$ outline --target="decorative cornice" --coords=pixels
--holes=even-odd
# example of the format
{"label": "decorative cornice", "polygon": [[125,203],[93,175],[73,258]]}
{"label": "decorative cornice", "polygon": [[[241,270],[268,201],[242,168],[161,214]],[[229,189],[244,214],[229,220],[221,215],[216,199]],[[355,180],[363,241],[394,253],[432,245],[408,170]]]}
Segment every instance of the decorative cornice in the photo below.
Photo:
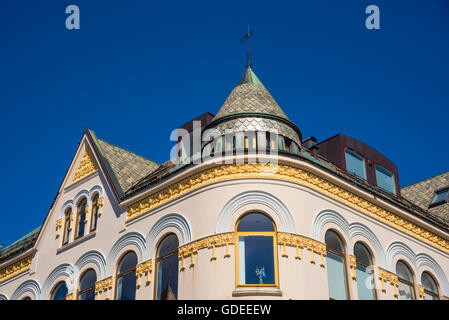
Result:
{"label": "decorative cornice", "polygon": [[95,160],[94,156],[90,149],[86,147],[86,149],[83,155],[80,163],[78,167],[72,180],[72,184],[73,183],[90,174],[98,170],[98,165]]}
{"label": "decorative cornice", "polygon": [[106,291],[107,295],[106,300],[108,300],[110,299],[109,295],[109,291],[112,289],[113,285],[113,278],[112,276],[110,277],[95,283],[95,293],[96,299],[99,299],[99,294],[100,294],[104,291]]}
{"label": "decorative cornice", "polygon": [[187,244],[178,248],[178,258],[181,259],[181,271],[185,269],[185,257],[191,256],[190,267],[193,267],[195,263],[194,260],[194,254],[197,254],[199,249],[208,248],[212,249],[211,260],[216,260],[217,258],[215,249],[216,247],[225,246],[225,250],[224,257],[230,257],[229,246],[230,244],[234,244],[234,233],[224,233],[207,237]]}
{"label": "decorative cornice", "polygon": [[15,262],[0,269],[0,283],[18,274],[30,269],[32,257],[32,255],[29,255]]}
{"label": "decorative cornice", "polygon": [[278,239],[278,243],[282,248],[282,257],[288,257],[286,250],[286,246],[296,247],[296,252],[295,259],[302,259],[302,255],[303,247],[310,251],[310,263],[314,264],[316,263],[315,259],[314,254],[320,255],[320,266],[325,268],[324,259],[326,255],[326,245],[318,241],[302,236],[294,234],[287,233],[283,233],[279,232],[277,235]]}
{"label": "decorative cornice", "polygon": [[398,276],[395,274],[383,269],[379,267],[378,270],[378,276],[381,281],[381,288],[382,292],[386,292],[386,290],[384,286],[385,281],[389,281],[390,283],[393,287],[394,293],[393,293],[395,297],[398,297],[397,286],[398,288]]}
{"label": "decorative cornice", "polygon": [[136,268],[136,273],[137,281],[136,288],[139,289],[141,285],[141,278],[145,273],[147,276],[146,284],[148,285],[151,281],[151,274],[153,266],[152,261],[153,260],[149,260],[147,261],[137,265]]}
{"label": "decorative cornice", "polygon": [[369,201],[364,199],[359,196],[316,175],[298,168],[291,167],[286,165],[278,165],[276,173],[265,174],[268,170],[272,170],[269,164],[236,164],[234,165],[224,165],[208,169],[184,179],[129,206],[127,212],[127,220],[134,218],[144,213],[183,195],[204,186],[223,181],[247,178],[257,178],[281,180],[300,184],[322,193],[355,209],[398,230],[406,233],[439,249],[449,253],[449,241],[431,232],[416,224],[394,214]]}

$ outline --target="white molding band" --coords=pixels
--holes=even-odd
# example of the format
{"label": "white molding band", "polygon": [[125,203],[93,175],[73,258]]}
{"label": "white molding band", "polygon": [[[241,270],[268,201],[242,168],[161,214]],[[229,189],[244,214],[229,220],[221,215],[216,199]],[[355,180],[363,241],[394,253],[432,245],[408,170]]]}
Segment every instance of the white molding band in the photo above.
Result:
{"label": "white molding band", "polygon": [[99,252],[95,250],[93,250],[84,254],[79,258],[75,264],[75,278],[78,278],[80,275],[80,270],[82,270],[84,266],[88,264],[88,263],[92,263],[96,265],[101,275],[97,275],[98,280],[99,279],[103,279],[106,275],[106,261],[103,255]]}
{"label": "white molding band", "polygon": [[[46,279],[42,288],[42,292],[41,297],[43,299],[47,299],[50,289],[55,283],[56,279],[62,276],[63,277],[65,278],[66,284],[69,291],[69,293],[73,286],[74,276],[74,267],[70,264],[62,264],[53,269],[53,270]],[[69,282],[66,281],[68,280]]]}
{"label": "white molding band", "polygon": [[[145,238],[141,234],[137,232],[131,232],[122,236],[113,246],[110,251],[106,260],[106,278],[112,275],[111,272],[115,266],[112,265],[116,259],[119,254],[121,253],[122,249],[129,245],[134,246],[138,251],[138,256],[143,257],[146,250]],[[103,278],[98,279],[102,280]]]}
{"label": "white molding band", "polygon": [[29,292],[33,294],[35,300],[40,300],[41,298],[41,292],[40,285],[34,280],[28,280],[19,285],[19,286],[14,292],[11,297],[11,300],[17,300],[23,296],[26,292]]}

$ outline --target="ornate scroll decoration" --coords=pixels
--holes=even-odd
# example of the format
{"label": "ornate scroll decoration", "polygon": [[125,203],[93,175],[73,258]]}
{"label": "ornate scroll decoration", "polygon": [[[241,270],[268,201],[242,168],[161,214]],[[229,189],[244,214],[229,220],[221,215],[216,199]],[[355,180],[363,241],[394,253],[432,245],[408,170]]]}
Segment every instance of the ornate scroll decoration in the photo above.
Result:
{"label": "ornate scroll decoration", "polygon": [[86,205],[85,208],[85,212],[84,210],[85,216],[85,218],[83,222],[85,223],[89,222],[88,221],[89,205]]}
{"label": "ornate scroll decoration", "polygon": [[184,179],[129,206],[127,210],[127,221],[172,200],[201,187],[218,182],[237,179],[250,178],[257,178],[281,180],[300,184],[315,190],[347,205],[377,220],[395,228],[446,252],[449,252],[449,241],[415,224],[384,209],[369,201],[362,198],[357,195],[342,188],[316,175],[298,168],[291,167],[286,165],[279,165],[277,171],[269,175],[263,173],[269,169],[269,165],[265,164],[241,164],[237,165],[224,165],[208,169]]}
{"label": "ornate scroll decoration", "polygon": [[63,220],[61,219],[60,219],[56,221],[56,228],[57,234],[56,232],[56,237],[57,239],[60,235],[60,232],[63,224]]}
{"label": "ornate scroll decoration", "polygon": [[422,300],[424,300],[425,294],[424,287],[421,285],[417,285],[419,298]]}
{"label": "ornate scroll decoration", "polygon": [[[320,242],[303,236],[287,233],[282,233],[278,232],[278,245],[282,246],[282,257],[288,257],[286,250],[286,246],[296,247],[296,252],[295,259],[302,259],[302,252],[304,248],[310,251],[310,263],[314,264],[316,263],[314,254],[320,255],[320,266],[325,268],[324,262],[324,258],[326,255],[326,245]],[[301,251],[301,253],[298,252]]]}
{"label": "ornate scroll decoration", "polygon": [[397,289],[399,280],[397,275],[381,268],[379,266],[378,270],[378,274],[379,278],[381,281],[381,288],[382,292],[386,292],[386,290],[384,286],[385,281],[389,281],[390,283],[393,287],[394,293],[393,293],[395,297],[398,297],[398,293]]}
{"label": "ornate scroll decoration", "polygon": [[106,300],[108,300],[110,299],[109,294],[109,290],[111,290],[113,286],[113,278],[111,277],[105,279],[95,283],[95,294],[96,298],[105,290],[107,295]]}
{"label": "ornate scroll decoration", "polygon": [[68,294],[66,295],[66,299],[64,300],[75,300],[75,294],[73,293]]}
{"label": "ornate scroll decoration", "polygon": [[136,271],[137,281],[136,288],[139,289],[141,285],[141,278],[145,273],[147,276],[146,284],[148,285],[151,281],[151,274],[153,266],[152,261],[153,260],[149,260],[147,261],[137,265],[136,267]]}
{"label": "ornate scroll decoration", "polygon": [[213,250],[212,251],[211,261],[217,259],[215,247],[225,246],[225,250],[224,257],[230,257],[229,246],[230,244],[234,244],[234,233],[224,233],[207,237],[187,244],[183,246],[178,248],[178,258],[181,259],[181,271],[185,269],[185,258],[190,256],[190,267],[194,267],[195,263],[194,260],[194,255],[198,253],[198,250],[205,248],[209,248]]}
{"label": "ornate scroll decoration", "polygon": [[4,268],[0,269],[0,283],[18,274],[30,269],[32,257],[31,255],[28,256],[23,258],[11,264],[4,267]]}
{"label": "ornate scroll decoration", "polygon": [[72,180],[72,184],[73,183],[90,174],[98,170],[98,165],[95,160],[94,156],[89,148],[86,148],[86,150],[83,155],[80,163],[78,167]]}
{"label": "ornate scroll decoration", "polygon": [[355,256],[350,255],[349,258],[349,265],[351,269],[351,276],[353,280],[356,280],[356,273],[355,271],[357,264]]}
{"label": "ornate scroll decoration", "polygon": [[98,209],[98,216],[99,218],[102,214],[102,209],[104,202],[104,198],[102,197],[103,198],[99,198],[97,203]]}

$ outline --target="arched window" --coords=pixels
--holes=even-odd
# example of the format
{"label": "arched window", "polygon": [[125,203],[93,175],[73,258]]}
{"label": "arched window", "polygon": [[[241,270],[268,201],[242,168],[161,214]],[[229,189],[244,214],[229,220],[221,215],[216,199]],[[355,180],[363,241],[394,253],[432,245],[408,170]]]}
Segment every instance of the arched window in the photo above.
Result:
{"label": "arched window", "polygon": [[136,290],[136,280],[137,278],[135,273],[136,269],[137,261],[137,255],[132,251],[130,251],[122,258],[119,264],[117,271],[116,284],[117,282],[116,297],[117,300],[135,300]]}
{"label": "arched window", "polygon": [[327,249],[327,256],[326,256],[329,293],[330,300],[347,300],[349,296],[347,281],[346,260],[345,249],[342,240],[335,231],[328,230],[325,235],[325,241]]}
{"label": "arched window", "polygon": [[398,278],[399,282],[398,286],[399,294],[399,300],[415,300],[415,293],[412,273],[407,265],[402,261],[398,261],[396,265],[396,271]]}
{"label": "arched window", "polygon": [[33,300],[28,296],[25,297],[20,300]]}
{"label": "arched window", "polygon": [[78,300],[95,300],[95,284],[97,280],[96,272],[92,269],[89,269],[89,270],[85,272],[83,276],[81,278],[80,284],[80,288],[78,294]]}
{"label": "arched window", "polygon": [[64,232],[63,237],[63,245],[67,244],[69,241],[70,235],[71,229],[72,231],[71,222],[71,216],[72,212],[71,208],[68,208],[65,212]]}
{"label": "arched window", "polygon": [[424,272],[421,277],[421,282],[424,288],[424,300],[439,300],[439,296],[437,283],[434,279],[428,272]]}
{"label": "arched window", "polygon": [[178,296],[178,250],[179,242],[177,236],[174,234],[168,234],[161,242],[157,251],[156,268],[156,300],[176,300]]}
{"label": "arched window", "polygon": [[359,300],[375,300],[376,296],[374,284],[374,273],[372,267],[372,259],[370,253],[364,244],[357,242],[354,246],[354,255],[356,259],[356,273],[358,293]]}
{"label": "arched window", "polygon": [[77,209],[77,218],[76,231],[75,238],[83,237],[85,229],[85,224],[87,221],[87,199],[85,198],[79,202]]}
{"label": "arched window", "polygon": [[277,250],[276,229],[274,223],[265,215],[258,213],[251,213],[242,217],[236,224],[236,268],[237,272],[236,277],[236,286],[241,287],[278,287]]}
{"label": "arched window", "polygon": [[68,293],[68,289],[65,282],[60,282],[54,289],[51,298],[51,300],[65,300]]}
{"label": "arched window", "polygon": [[92,231],[96,230],[98,217],[99,207],[98,202],[99,196],[97,193],[92,199],[91,221],[90,230]]}

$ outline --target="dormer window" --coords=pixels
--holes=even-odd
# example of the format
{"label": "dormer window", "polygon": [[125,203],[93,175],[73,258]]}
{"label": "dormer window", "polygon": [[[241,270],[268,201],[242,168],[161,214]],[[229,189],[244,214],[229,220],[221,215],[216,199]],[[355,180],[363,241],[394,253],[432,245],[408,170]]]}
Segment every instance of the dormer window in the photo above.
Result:
{"label": "dormer window", "polygon": [[382,189],[390,193],[395,194],[396,194],[394,178],[394,176],[390,171],[383,167],[378,165],[375,166],[376,170],[376,174],[377,186]]}
{"label": "dormer window", "polygon": [[350,149],[346,148],[345,150],[346,168],[347,171],[354,174],[359,177],[365,180],[366,180],[366,178],[365,159],[360,155],[354,151]]}
{"label": "dormer window", "polygon": [[449,202],[449,186],[442,189],[436,190],[432,200],[429,206],[430,207],[432,207],[440,205]]}

